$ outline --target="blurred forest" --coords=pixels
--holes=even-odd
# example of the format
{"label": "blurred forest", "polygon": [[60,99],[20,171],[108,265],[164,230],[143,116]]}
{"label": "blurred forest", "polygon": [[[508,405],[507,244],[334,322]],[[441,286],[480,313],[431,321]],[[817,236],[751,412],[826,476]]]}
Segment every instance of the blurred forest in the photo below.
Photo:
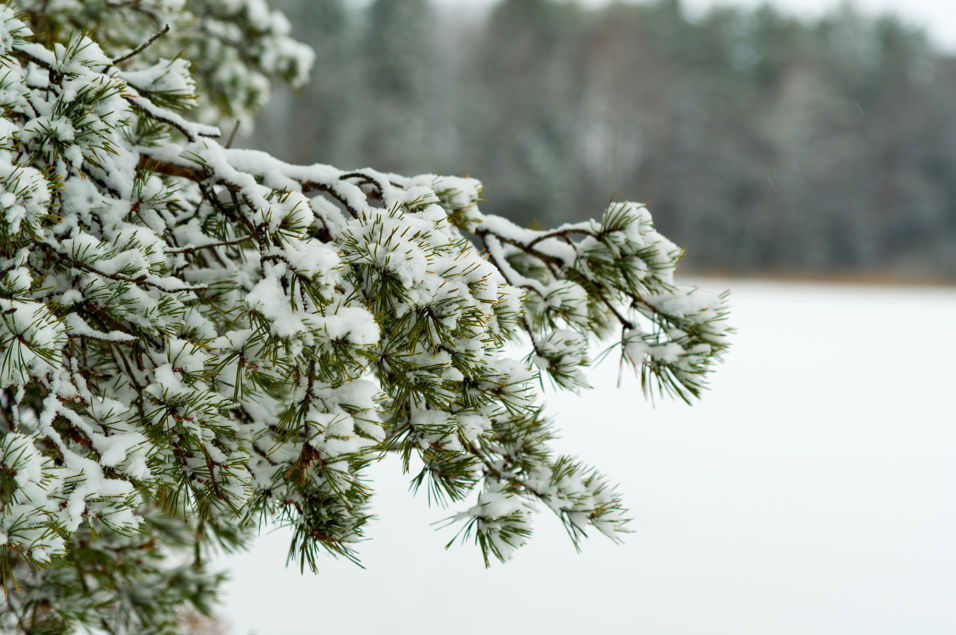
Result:
{"label": "blurred forest", "polygon": [[485,183],[486,209],[529,224],[549,225],[596,216],[610,199],[621,197],[647,202],[661,231],[689,251],[683,269],[730,274],[860,275],[901,279],[956,281],[956,57],[935,50],[925,34],[890,17],[866,18],[848,5],[814,22],[801,21],[767,7],[754,10],[719,8],[691,21],[676,0],[592,8],[550,0],[503,0],[489,11],[437,10],[423,0],[375,0],[359,8],[343,0],[279,0],[299,38],[313,46],[318,56],[311,85],[299,93],[280,92],[260,119],[254,136],[245,142],[295,162],[374,167],[404,173],[435,172],[476,175]]}

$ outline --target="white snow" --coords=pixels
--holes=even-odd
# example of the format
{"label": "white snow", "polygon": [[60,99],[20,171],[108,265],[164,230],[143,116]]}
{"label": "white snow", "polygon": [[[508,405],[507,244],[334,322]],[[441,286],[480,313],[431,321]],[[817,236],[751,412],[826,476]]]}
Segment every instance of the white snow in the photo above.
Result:
{"label": "white snow", "polygon": [[914,345],[919,334],[948,332],[956,318],[956,289],[884,288],[706,280],[705,292],[733,288],[733,346],[702,402],[692,407],[665,401],[652,407],[640,395],[639,383],[626,368],[619,388],[613,357],[588,373],[595,390],[575,395],[549,393],[548,403],[563,433],[559,450],[576,453],[619,481],[635,521],[622,546],[593,535],[576,555],[558,522],[545,512],[534,517],[535,534],[508,564],[485,570],[474,544],[442,549],[451,532],[433,530],[428,524],[468,508],[474,500],[446,510],[427,508],[426,497],[409,495],[397,460],[373,468],[377,515],[360,550],[366,570],[325,557],[316,577],[284,566],[289,537],[282,530],[262,537],[251,552],[222,560],[232,574],[223,611],[235,633],[314,633],[319,623],[323,632],[419,634],[458,633],[645,633],[661,635],[856,633],[941,635],[956,632],[956,544],[956,429],[951,401],[956,340],[945,335]]}

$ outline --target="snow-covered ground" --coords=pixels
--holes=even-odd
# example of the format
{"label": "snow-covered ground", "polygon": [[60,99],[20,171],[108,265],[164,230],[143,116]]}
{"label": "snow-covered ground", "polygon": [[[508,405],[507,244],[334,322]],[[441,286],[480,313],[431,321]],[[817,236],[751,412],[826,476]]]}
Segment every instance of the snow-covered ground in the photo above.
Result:
{"label": "snow-covered ground", "polygon": [[956,289],[887,288],[706,280],[706,290],[733,289],[735,343],[702,402],[691,407],[669,402],[646,404],[636,379],[626,372],[619,388],[617,364],[607,362],[589,374],[596,389],[580,396],[551,394],[547,400],[563,431],[562,450],[577,453],[619,481],[632,511],[634,531],[621,546],[594,535],[577,555],[556,519],[540,513],[534,538],[510,563],[484,570],[477,548],[469,544],[442,551],[451,534],[428,526],[449,514],[408,493],[396,462],[375,467],[378,520],[372,523],[361,552],[365,569],[328,558],[317,576],[284,567],[288,538],[280,531],[262,537],[252,552],[222,560],[232,574],[223,612],[236,633],[548,634],[645,633],[653,635],[918,634],[956,634],[956,415],[952,395],[956,388]]}

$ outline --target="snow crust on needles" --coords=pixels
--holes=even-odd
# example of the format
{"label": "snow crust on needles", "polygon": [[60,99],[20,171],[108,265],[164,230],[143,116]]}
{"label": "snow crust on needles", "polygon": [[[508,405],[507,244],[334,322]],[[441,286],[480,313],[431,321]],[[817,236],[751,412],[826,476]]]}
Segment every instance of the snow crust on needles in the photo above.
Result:
{"label": "snow crust on needles", "polygon": [[[477,209],[482,187],[475,179],[290,165],[257,151],[224,149],[216,127],[190,121],[176,109],[156,104],[157,93],[186,109],[197,86],[185,61],[161,59],[143,67],[120,70],[89,37],[47,48],[36,42],[8,7],[0,7],[0,44],[6,65],[0,103],[16,116],[0,123],[0,234],[22,246],[0,265],[0,389],[16,430],[3,437],[0,460],[17,482],[17,494],[0,515],[2,538],[39,562],[67,552],[65,537],[96,521],[127,537],[141,526],[149,494],[186,491],[194,505],[207,504],[220,522],[237,524],[248,515],[279,516],[294,527],[304,554],[317,544],[349,554],[368,515],[363,469],[385,445],[423,463],[417,482],[454,501],[479,488],[477,503],[452,516],[489,556],[505,560],[530,536],[531,507],[541,503],[554,512],[575,541],[592,528],[614,537],[628,522],[615,486],[595,469],[548,449],[553,433],[538,400],[534,382],[546,378],[572,391],[587,387],[590,342],[613,335],[634,365],[681,390],[695,391],[726,341],[725,300],[672,284],[679,250],[655,230],[645,206],[626,202],[609,204],[601,219],[544,230],[526,229]],[[503,345],[526,335],[532,349],[525,361],[509,360]],[[295,64],[295,51],[277,45],[262,64]],[[279,37],[289,26],[266,12],[267,30]],[[252,18],[265,8],[256,0],[241,4]],[[24,157],[42,157],[43,170],[19,162]]]}

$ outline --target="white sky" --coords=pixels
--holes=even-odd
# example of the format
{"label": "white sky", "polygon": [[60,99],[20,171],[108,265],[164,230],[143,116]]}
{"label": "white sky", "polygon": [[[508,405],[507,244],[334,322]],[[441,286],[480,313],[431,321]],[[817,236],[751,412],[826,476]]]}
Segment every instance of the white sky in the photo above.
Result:
{"label": "white sky", "polygon": [[[932,40],[945,49],[956,52],[956,0],[856,0],[851,3],[865,13],[875,15],[886,13],[896,14],[911,24],[924,27],[929,33]],[[843,4],[843,0],[682,0],[683,5],[692,13],[702,12],[713,6],[722,5],[731,5],[747,7],[754,7],[764,4],[770,4],[788,12],[801,16],[814,17],[825,13]],[[495,0],[433,0],[436,4],[447,7],[472,7],[487,6],[493,4]],[[606,4],[606,0],[580,0],[583,4],[590,5]]]}
{"label": "white sky", "polygon": [[[907,22],[925,28],[935,42],[948,50],[956,51],[956,3],[952,0],[857,0],[850,3],[865,13],[876,15],[890,12],[902,18]],[[763,0],[726,0],[718,2],[711,0],[683,0],[683,4],[691,11],[705,10],[715,5],[731,5],[754,7],[768,3],[787,11],[802,16],[814,17],[828,12],[845,3],[841,0],[771,0],[767,3]]]}

